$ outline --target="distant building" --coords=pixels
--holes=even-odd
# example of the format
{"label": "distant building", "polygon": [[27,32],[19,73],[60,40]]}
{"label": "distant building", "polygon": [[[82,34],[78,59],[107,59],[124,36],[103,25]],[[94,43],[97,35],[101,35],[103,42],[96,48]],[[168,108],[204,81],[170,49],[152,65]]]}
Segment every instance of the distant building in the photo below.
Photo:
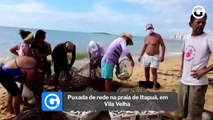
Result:
{"label": "distant building", "polygon": [[183,39],[183,35],[177,34],[174,35],[169,38],[172,40],[182,40]]}

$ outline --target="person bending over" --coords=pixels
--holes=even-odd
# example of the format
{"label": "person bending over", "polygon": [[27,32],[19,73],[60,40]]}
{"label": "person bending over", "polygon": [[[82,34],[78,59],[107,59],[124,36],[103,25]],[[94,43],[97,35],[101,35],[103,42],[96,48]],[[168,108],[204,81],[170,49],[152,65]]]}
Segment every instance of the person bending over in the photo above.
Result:
{"label": "person bending over", "polygon": [[[58,91],[58,87],[59,81],[58,81],[61,70],[70,71],[73,64],[74,64],[76,57],[76,47],[72,42],[68,41],[67,42],[58,44],[53,50],[52,55],[52,59],[54,64],[55,80],[55,91]],[[72,53],[72,56],[70,61],[68,61],[67,53]]]}
{"label": "person bending over", "polygon": [[35,91],[33,90],[37,88],[34,88],[33,85],[35,75],[36,67],[36,61],[33,57],[25,56],[19,56],[21,57],[17,57],[15,60],[11,60],[7,62],[2,66],[0,68],[0,82],[7,91],[8,93],[7,105],[10,112],[11,113],[15,113],[15,115],[18,115],[20,112],[21,96],[22,92],[28,92],[26,91],[21,91],[16,83],[17,82],[23,83],[32,91],[30,92]]}

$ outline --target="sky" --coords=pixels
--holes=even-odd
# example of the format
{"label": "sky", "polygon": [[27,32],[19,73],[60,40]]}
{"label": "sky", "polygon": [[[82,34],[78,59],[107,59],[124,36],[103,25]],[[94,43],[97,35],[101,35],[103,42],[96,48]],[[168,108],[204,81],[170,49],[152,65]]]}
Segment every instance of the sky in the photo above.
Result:
{"label": "sky", "polygon": [[172,36],[176,34],[187,34],[191,32],[191,29],[188,24],[190,15],[194,6],[199,5],[203,6],[208,14],[208,18],[205,30],[207,32],[213,33],[213,22],[209,22],[213,20],[213,10],[211,5],[213,4],[213,0],[0,0],[0,26],[18,27],[25,28],[49,29],[58,30],[63,30],[85,32],[105,32],[118,35],[123,32],[129,32],[133,34],[133,35],[142,36],[146,35],[145,27],[147,23],[151,23],[155,26],[155,31],[159,33],[164,37],[168,37]]}

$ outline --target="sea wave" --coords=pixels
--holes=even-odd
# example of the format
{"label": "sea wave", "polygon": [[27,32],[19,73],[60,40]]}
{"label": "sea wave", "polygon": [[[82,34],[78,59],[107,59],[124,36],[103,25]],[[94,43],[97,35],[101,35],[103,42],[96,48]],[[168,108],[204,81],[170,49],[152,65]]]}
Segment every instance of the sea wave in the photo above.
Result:
{"label": "sea wave", "polygon": [[0,58],[0,63],[4,63],[10,60],[15,58],[15,56],[13,55],[9,55],[11,56],[1,57]]}
{"label": "sea wave", "polygon": [[[76,54],[76,60],[84,60],[82,61],[87,60],[88,56],[86,52],[80,52]],[[10,54],[12,55],[10,55],[3,57],[1,55],[0,59],[0,63],[4,63],[10,60],[15,58],[17,56]],[[48,59],[50,61],[52,61],[51,57],[49,54]],[[70,54],[68,54],[68,59],[70,59],[72,55]]]}
{"label": "sea wave", "polygon": [[[78,62],[78,63],[82,64],[83,63],[84,64],[89,62],[88,56],[87,53],[81,52],[80,52],[76,54],[76,59]],[[10,55],[5,57],[0,57],[0,63],[4,63],[10,60],[15,58],[15,56],[14,55]],[[180,52],[167,52],[165,56],[166,57],[168,57],[180,55],[183,53]],[[139,61],[138,60],[139,55],[134,55],[132,56],[135,62]],[[48,58],[51,62],[52,61],[51,58],[51,56],[48,56]],[[70,59],[71,55],[68,55],[68,59]],[[125,58],[125,56],[123,56],[119,59],[121,59]]]}
{"label": "sea wave", "polygon": [[165,55],[168,56],[174,56],[181,55],[183,53],[181,52],[169,52]]}

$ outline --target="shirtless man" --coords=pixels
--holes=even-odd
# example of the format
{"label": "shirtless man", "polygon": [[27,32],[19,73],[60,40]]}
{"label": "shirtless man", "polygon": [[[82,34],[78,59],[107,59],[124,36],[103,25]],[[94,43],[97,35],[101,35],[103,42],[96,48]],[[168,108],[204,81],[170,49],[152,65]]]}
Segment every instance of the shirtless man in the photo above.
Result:
{"label": "shirtless man", "polygon": [[[157,90],[157,70],[159,66],[159,62],[163,62],[164,60],[165,49],[165,45],[162,38],[158,33],[154,32],[154,28],[152,24],[148,24],[146,25],[146,29],[148,33],[149,34],[145,37],[144,41],[144,45],[142,50],[141,53],[140,57],[138,59],[139,62],[141,62],[141,58],[143,55],[143,58],[142,63],[145,69],[145,73],[146,81],[149,81],[150,79],[150,73],[149,75],[150,67],[152,73],[154,85],[153,83],[153,89]],[[162,51],[161,55],[160,56],[160,51],[159,49],[161,45]]]}

